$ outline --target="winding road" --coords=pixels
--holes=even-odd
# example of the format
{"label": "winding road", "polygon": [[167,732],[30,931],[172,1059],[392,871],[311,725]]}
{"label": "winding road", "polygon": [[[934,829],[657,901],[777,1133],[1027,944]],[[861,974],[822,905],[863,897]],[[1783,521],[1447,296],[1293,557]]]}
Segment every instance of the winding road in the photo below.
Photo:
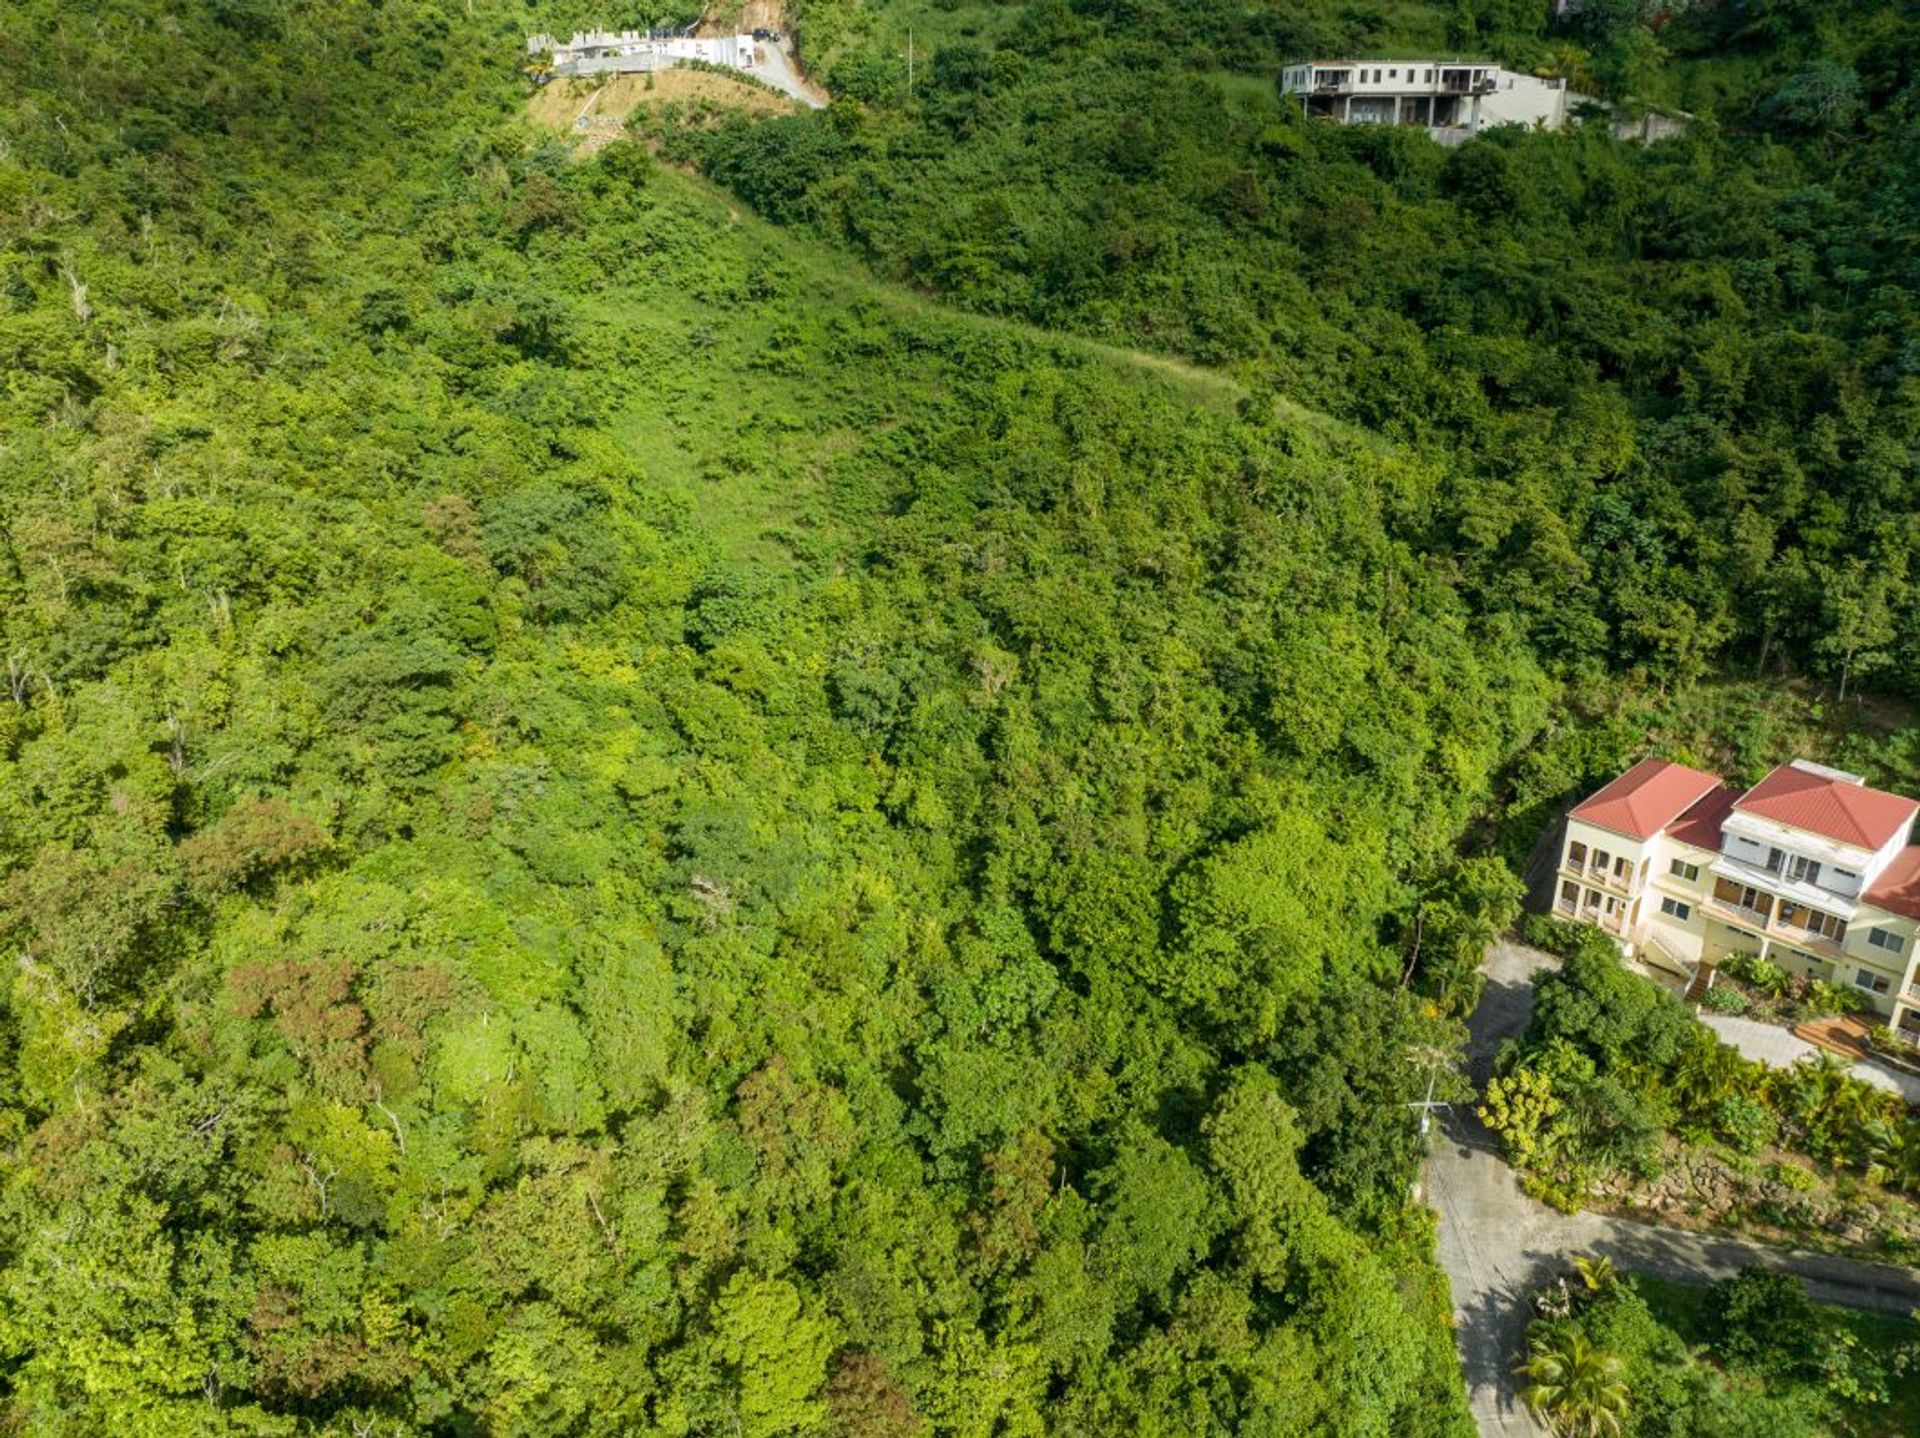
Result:
{"label": "winding road", "polygon": [[[1664,1228],[1594,1213],[1563,1215],[1525,1195],[1492,1136],[1464,1105],[1436,1140],[1424,1173],[1425,1200],[1438,1212],[1438,1254],[1451,1282],[1459,1346],[1471,1409],[1482,1436],[1547,1434],[1519,1399],[1512,1369],[1523,1342],[1533,1293],[1569,1266],[1574,1254],[1605,1255],[1622,1270],[1703,1284],[1759,1263],[1795,1274],[1817,1302],[1899,1313],[1920,1307],[1920,1271],[1770,1247],[1715,1235]],[[1469,1070],[1477,1091],[1484,1085],[1501,1044],[1523,1031],[1531,1014],[1534,974],[1559,963],[1551,955],[1514,943],[1499,940],[1483,965],[1488,987],[1470,1022]]]}

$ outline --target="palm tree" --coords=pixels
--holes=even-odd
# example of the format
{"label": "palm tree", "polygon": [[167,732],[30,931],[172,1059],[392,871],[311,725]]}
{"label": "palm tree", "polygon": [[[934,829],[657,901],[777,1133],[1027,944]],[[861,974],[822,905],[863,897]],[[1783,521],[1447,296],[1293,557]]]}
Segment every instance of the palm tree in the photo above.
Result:
{"label": "palm tree", "polygon": [[1566,1438],[1603,1438],[1621,1433],[1631,1396],[1622,1376],[1624,1365],[1619,1356],[1594,1347],[1577,1325],[1570,1323],[1535,1323],[1529,1333],[1529,1356],[1517,1371],[1529,1381],[1523,1395],[1530,1408],[1545,1419],[1553,1432]]}
{"label": "palm tree", "polygon": [[1885,1169],[1885,1180],[1905,1193],[1920,1192],[1920,1120],[1908,1119],[1898,1126]]}
{"label": "palm tree", "polygon": [[1565,81],[1568,87],[1576,92],[1592,94],[1598,87],[1590,67],[1591,56],[1582,48],[1570,42],[1559,42],[1551,48],[1544,62],[1534,72],[1544,78],[1557,78]]}
{"label": "palm tree", "polygon": [[1721,1101],[1741,1091],[1747,1079],[1749,1065],[1735,1050],[1704,1030],[1684,1053],[1675,1068],[1671,1082],[1674,1095],[1688,1113],[1698,1116],[1710,1116]]}
{"label": "palm tree", "polygon": [[1586,1295],[1596,1297],[1613,1290],[1620,1283],[1620,1276],[1614,1262],[1606,1256],[1593,1256],[1575,1255],[1571,1260]]}

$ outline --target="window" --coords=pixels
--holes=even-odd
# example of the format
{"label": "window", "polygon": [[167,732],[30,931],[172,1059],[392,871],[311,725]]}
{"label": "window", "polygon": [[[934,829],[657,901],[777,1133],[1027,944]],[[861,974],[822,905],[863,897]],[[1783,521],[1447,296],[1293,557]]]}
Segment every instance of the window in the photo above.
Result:
{"label": "window", "polygon": [[1821,866],[1818,862],[1798,856],[1790,856],[1787,865],[1787,876],[1789,880],[1817,883]]}
{"label": "window", "polygon": [[1614,858],[1613,869],[1614,874],[1617,878],[1625,880],[1632,869],[1627,858],[1622,856]]}
{"label": "window", "polygon": [[1604,874],[1611,866],[1611,856],[1605,851],[1594,849],[1592,856],[1593,868]]}
{"label": "window", "polygon": [[1684,922],[1691,918],[1691,906],[1685,902],[1669,897],[1662,897],[1660,907],[1662,913]]}
{"label": "window", "polygon": [[1429,67],[1424,73],[1424,83],[1431,83],[1433,78],[1433,70]]}
{"label": "window", "polygon": [[1714,895],[1716,900],[1739,909],[1747,910],[1764,918],[1772,913],[1772,897],[1751,886],[1741,885],[1720,877],[1716,881]]}
{"label": "window", "polygon": [[1697,881],[1699,874],[1698,866],[1677,858],[1670,861],[1670,874],[1690,882]]}
{"label": "window", "polygon": [[1900,936],[1882,928],[1874,928],[1869,930],[1867,937],[1869,945],[1897,955],[1904,951],[1904,941]]}
{"label": "window", "polygon": [[1855,986],[1863,990],[1883,995],[1889,992],[1891,985],[1887,977],[1863,968],[1856,971]]}
{"label": "window", "polygon": [[1576,869],[1584,866],[1587,858],[1586,846],[1582,842],[1574,841],[1569,844],[1568,853],[1568,866]]}
{"label": "window", "polygon": [[1560,890],[1560,897],[1563,905],[1569,908],[1577,906],[1579,895],[1579,886],[1574,880],[1563,880]]}
{"label": "window", "polygon": [[1391,80],[1398,80],[1398,72],[1397,68],[1388,70],[1388,78]]}

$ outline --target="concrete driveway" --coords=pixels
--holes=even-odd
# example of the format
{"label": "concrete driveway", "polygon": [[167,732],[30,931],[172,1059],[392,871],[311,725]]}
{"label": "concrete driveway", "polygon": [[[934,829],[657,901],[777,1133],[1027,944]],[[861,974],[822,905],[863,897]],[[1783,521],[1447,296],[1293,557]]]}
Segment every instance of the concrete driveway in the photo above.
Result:
{"label": "concrete driveway", "polygon": [[[1579,1254],[1605,1254],[1622,1270],[1705,1284],[1757,1263],[1793,1272],[1818,1302],[1900,1313],[1920,1307],[1920,1272],[1663,1228],[1591,1213],[1562,1215],[1525,1195],[1491,1134],[1464,1106],[1437,1136],[1424,1173],[1425,1198],[1438,1214],[1438,1255],[1451,1283],[1459,1346],[1471,1410],[1482,1435],[1545,1435],[1547,1431],[1520,1402],[1512,1370],[1523,1346],[1532,1295]],[[1493,945],[1483,970],[1488,979],[1484,998],[1470,1021],[1469,1071],[1476,1088],[1483,1088],[1500,1045],[1523,1031],[1531,1015],[1533,975],[1559,964],[1551,955],[1503,940]]]}
{"label": "concrete driveway", "polygon": [[[1806,1057],[1820,1055],[1826,1051],[1781,1026],[1738,1016],[1701,1013],[1700,1020],[1745,1057],[1778,1068],[1786,1068]],[[1850,1071],[1865,1082],[1898,1095],[1908,1104],[1920,1104],[1920,1076],[1899,1073],[1870,1063],[1857,1061],[1850,1064]]]}
{"label": "concrete driveway", "polygon": [[782,91],[811,108],[825,108],[828,98],[823,91],[804,76],[793,53],[791,39],[784,37],[778,41],[760,44],[758,51],[758,62],[751,72],[764,82]]}

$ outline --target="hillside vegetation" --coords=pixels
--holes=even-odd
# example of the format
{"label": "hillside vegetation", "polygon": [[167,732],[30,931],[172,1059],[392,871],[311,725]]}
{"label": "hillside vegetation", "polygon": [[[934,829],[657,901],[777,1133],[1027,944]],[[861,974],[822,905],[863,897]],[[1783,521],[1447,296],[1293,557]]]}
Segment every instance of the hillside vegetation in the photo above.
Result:
{"label": "hillside vegetation", "polygon": [[[1743,5],[1593,3],[1563,29],[1548,26],[1551,4],[1496,0],[1417,6],[1300,3],[1266,8],[1063,0],[953,10],[923,29],[912,91],[885,4],[814,0],[800,11],[802,49],[825,50],[839,104],[826,113],[662,138],[776,220],[834,240],[878,268],[970,308],[1195,357],[1454,463],[1420,541],[1453,562],[1476,608],[1512,614],[1547,664],[1588,684],[1630,670],[1651,688],[1688,684],[1723,669],[1811,677],[1842,696],[1870,682],[1911,694],[1917,663],[1914,448],[1920,441],[1920,268],[1913,237],[1920,206],[1920,23],[1909,6],[1836,0],[1755,0]],[[1309,123],[1272,86],[1280,64],[1307,55],[1415,53],[1419,46],[1494,55],[1615,97],[1630,114],[1647,98],[1685,106],[1696,118],[1686,138],[1649,147],[1618,143],[1599,126],[1568,137],[1506,129],[1451,151],[1415,131]],[[841,39],[862,16],[886,32],[866,48]]]}
{"label": "hillside vegetation", "polygon": [[[1463,43],[1544,52],[1544,5],[930,6],[817,2],[795,11],[803,49],[840,98],[821,115],[715,118],[647,107],[647,136],[581,156],[526,122],[525,31],[649,16],[501,0],[16,1],[0,30],[0,1355],[0,1429],[32,1434],[1283,1435],[1455,1438],[1470,1432],[1405,1104],[1448,1080],[1482,947],[1514,910],[1517,884],[1485,848],[1651,737],[1686,732],[1750,761],[1913,674],[1915,126],[1910,18],[1895,7],[1760,3],[1661,30],[1598,5],[1588,58],[1613,84],[1723,97],[1689,141],[1642,153],[1598,137],[1501,136],[1448,155],[1422,138],[1309,128],[1273,100],[1260,67],[1299,47]],[[1920,753],[1881,694],[1854,762],[1897,779]],[[1801,708],[1769,718],[1709,676],[1732,665],[1794,675]]]}
{"label": "hillside vegetation", "polygon": [[0,695],[0,1413],[20,1433],[1243,1433],[1460,1434],[1465,1419],[1403,1111],[1455,1030],[1398,977],[1406,928],[1424,901],[1422,991],[1456,984],[1510,893],[1490,869],[1454,894],[1454,846],[1500,763],[1542,720],[1548,686],[1510,625],[1485,622],[1411,543],[1443,482],[1439,467],[1173,366],[945,313],[832,265],[624,143],[575,164],[519,121],[518,7],[227,4],[165,15],[126,0],[82,16],[48,2],[9,13],[0,202],[5,695]]}

